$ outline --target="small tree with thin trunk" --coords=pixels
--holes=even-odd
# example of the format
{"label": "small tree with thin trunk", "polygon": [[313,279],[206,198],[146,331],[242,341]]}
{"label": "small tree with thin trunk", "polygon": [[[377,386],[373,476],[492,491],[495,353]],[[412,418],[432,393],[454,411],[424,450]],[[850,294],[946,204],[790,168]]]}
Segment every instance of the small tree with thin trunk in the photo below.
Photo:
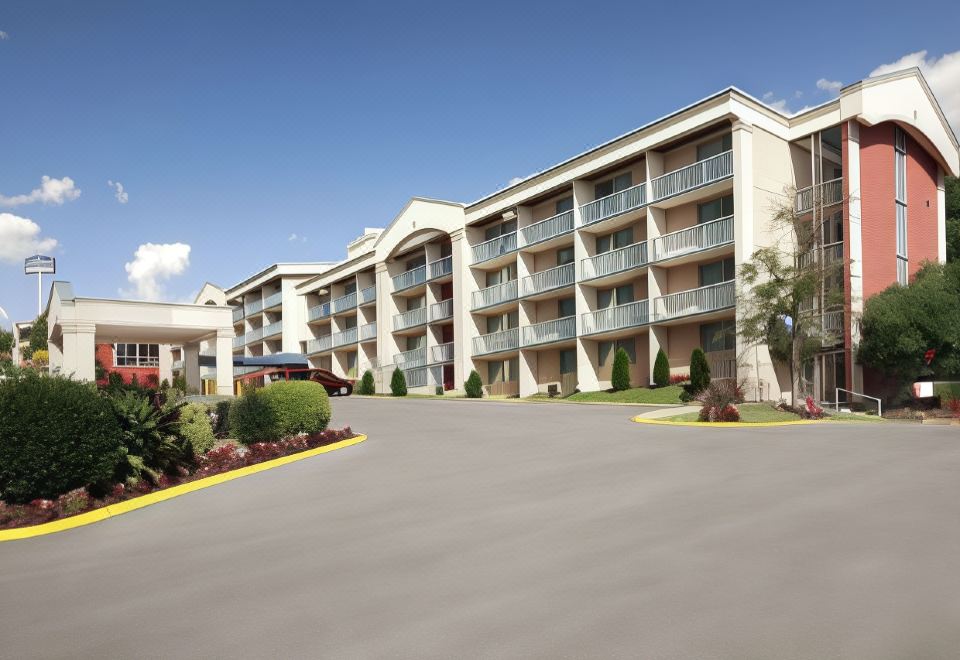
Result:
{"label": "small tree with thin trunk", "polygon": [[398,397],[407,396],[407,387],[405,377],[403,371],[398,367],[396,367],[392,375],[391,382],[391,390],[392,396]]}
{"label": "small tree with thin trunk", "polygon": [[357,389],[357,393],[363,395],[371,395],[375,393],[375,386],[373,374],[371,370],[366,370],[363,375]]}
{"label": "small tree with thin trunk", "polygon": [[614,391],[622,391],[630,388],[629,357],[626,351],[622,347],[617,349],[614,359],[612,370],[611,384]]}
{"label": "small tree with thin trunk", "polygon": [[467,398],[481,398],[483,394],[482,383],[481,377],[476,370],[472,370],[464,384],[464,388]]}
{"label": "small tree with thin trunk", "polygon": [[655,360],[653,378],[656,387],[665,387],[669,385],[670,373],[669,361],[663,349],[659,349]]}
{"label": "small tree with thin trunk", "polygon": [[711,378],[710,368],[704,352],[699,346],[692,351],[690,367],[690,390],[694,393],[699,393],[704,391],[709,386]]}

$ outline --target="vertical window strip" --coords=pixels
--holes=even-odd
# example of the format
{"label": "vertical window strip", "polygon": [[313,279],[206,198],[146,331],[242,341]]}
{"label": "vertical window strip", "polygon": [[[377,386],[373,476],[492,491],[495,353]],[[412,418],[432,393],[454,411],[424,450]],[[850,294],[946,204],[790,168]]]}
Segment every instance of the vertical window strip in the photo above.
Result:
{"label": "vertical window strip", "polygon": [[895,176],[896,242],[897,280],[899,284],[906,285],[908,281],[907,225],[906,150],[906,137],[904,131],[899,127],[895,127]]}

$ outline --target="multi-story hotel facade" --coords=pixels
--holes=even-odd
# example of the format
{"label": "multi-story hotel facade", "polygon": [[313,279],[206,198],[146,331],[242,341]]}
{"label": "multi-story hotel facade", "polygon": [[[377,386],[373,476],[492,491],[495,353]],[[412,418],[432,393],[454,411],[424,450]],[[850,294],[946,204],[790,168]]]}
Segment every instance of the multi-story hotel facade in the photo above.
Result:
{"label": "multi-story hotel facade", "polygon": [[750,399],[778,399],[790,391],[789,374],[772,360],[765,346],[749,345],[735,331],[743,292],[736,275],[756,249],[789,240],[771,217],[786,202],[822,227],[817,257],[843,259],[842,304],[828,309],[812,300],[811,313],[823,315],[823,349],[806,374],[811,394],[832,401],[836,387],[867,393],[876,383],[854,362],[864,299],[894,283],[906,283],[925,261],[945,260],[944,176],[960,170],[957,140],[920,72],[911,70],[850,84],[834,101],[789,117],[732,87],[467,205],[414,197],[385,229],[369,229],[348,247],[348,259],[337,264],[278,264],[227,290],[227,302],[235,304],[236,350],[248,356],[290,351],[305,354],[311,364],[351,378],[373,369],[379,391],[389,391],[390,372],[401,367],[411,390],[460,389],[472,369],[479,373],[487,393],[524,396],[555,389],[588,391],[609,388],[614,352],[622,347],[630,358],[632,384],[649,385],[657,351],[665,351],[673,374],[687,373],[692,349],[703,347],[715,378],[737,378]]}

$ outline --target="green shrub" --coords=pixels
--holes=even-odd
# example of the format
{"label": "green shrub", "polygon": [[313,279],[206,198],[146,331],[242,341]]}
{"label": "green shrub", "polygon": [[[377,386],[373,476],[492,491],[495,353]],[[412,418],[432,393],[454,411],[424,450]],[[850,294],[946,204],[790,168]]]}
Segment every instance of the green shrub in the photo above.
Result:
{"label": "green shrub", "polygon": [[373,395],[375,392],[374,376],[371,370],[366,370],[363,375],[359,384],[356,390],[356,394],[367,395]]}
{"label": "green shrub", "polygon": [[481,377],[476,370],[472,370],[464,384],[465,395],[469,398],[481,398],[483,394],[483,389]]}
{"label": "green shrub", "polygon": [[38,349],[33,351],[31,358],[33,362],[36,367],[45,367],[49,365],[49,355],[48,350],[44,349]]}
{"label": "green shrub", "polygon": [[25,372],[17,378],[0,381],[0,495],[9,502],[26,502],[36,498],[53,499],[65,492],[110,479],[118,462],[122,458],[121,433],[109,401],[103,398],[90,386],[64,378]]}
{"label": "green shrub", "polygon": [[612,371],[611,385],[614,391],[622,391],[630,388],[630,368],[629,357],[626,351],[622,347],[617,349],[614,359]]}
{"label": "green shrub", "polygon": [[229,436],[229,415],[233,400],[223,400],[217,402],[215,406],[215,422],[213,430],[216,437],[223,438]]}
{"label": "green shrub", "polygon": [[691,355],[690,370],[690,379],[691,391],[696,394],[705,390],[710,385],[710,368],[704,352],[701,348],[697,347],[693,351]]}
{"label": "green shrub", "polygon": [[399,367],[396,367],[392,375],[391,382],[391,390],[392,396],[399,397],[407,395],[407,389],[405,377],[402,371]]}
{"label": "green shrub", "polygon": [[435,388],[435,395],[438,396],[443,396],[444,394],[444,389],[442,385],[437,385]]}
{"label": "green shrub", "polygon": [[653,378],[655,387],[664,387],[669,384],[670,376],[670,372],[669,363],[666,355],[662,349],[659,349],[655,360]]}
{"label": "green shrub", "polygon": [[270,385],[263,390],[263,395],[276,412],[279,435],[270,440],[301,433],[314,434],[325,430],[331,417],[331,407],[326,389],[318,383],[310,381],[281,381]]}
{"label": "green shrub", "polygon": [[186,380],[185,375],[178,375],[173,378],[172,384],[172,388],[177,390],[181,392],[187,392],[187,384]]}
{"label": "green shrub", "polygon": [[203,455],[215,445],[215,438],[207,406],[201,403],[189,403],[180,408],[177,426],[178,433],[185,442],[189,443],[189,447],[195,455]]}
{"label": "green shrub", "polygon": [[176,427],[179,404],[173,403],[160,407],[156,406],[149,396],[135,389],[110,390],[108,396],[121,431],[123,455],[116,468],[115,478],[120,481],[136,482],[146,478],[156,484],[162,472],[170,472],[191,458],[176,433]]}
{"label": "green shrub", "polygon": [[124,381],[122,375],[118,372],[110,371],[107,375],[107,388],[111,390],[118,390],[124,388]]}
{"label": "green shrub", "polygon": [[265,395],[263,388],[250,388],[245,390],[243,394],[232,402],[229,414],[229,423],[230,435],[246,444],[279,438],[279,426],[277,413]]}
{"label": "green shrub", "polygon": [[46,312],[37,317],[31,328],[29,338],[29,342],[31,353],[40,350],[48,351],[48,325]]}

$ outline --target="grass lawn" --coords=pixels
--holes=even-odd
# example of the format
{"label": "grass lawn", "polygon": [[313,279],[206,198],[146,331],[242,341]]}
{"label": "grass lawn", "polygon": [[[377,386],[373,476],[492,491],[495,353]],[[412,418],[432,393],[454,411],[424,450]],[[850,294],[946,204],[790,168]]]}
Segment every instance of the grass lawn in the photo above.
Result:
{"label": "grass lawn", "polygon": [[[801,418],[797,415],[792,413],[779,411],[773,408],[771,405],[762,403],[746,403],[739,405],[741,417],[741,422],[750,423],[772,422],[795,421]],[[665,418],[665,421],[692,422],[698,421],[698,412],[693,412]]]}
{"label": "grass lawn", "polygon": [[608,391],[586,392],[575,393],[566,398],[567,401],[582,402],[665,404],[677,404],[681,403],[679,396],[683,389],[678,385],[672,385],[666,387],[653,389],[647,388],[633,388],[617,392]]}

